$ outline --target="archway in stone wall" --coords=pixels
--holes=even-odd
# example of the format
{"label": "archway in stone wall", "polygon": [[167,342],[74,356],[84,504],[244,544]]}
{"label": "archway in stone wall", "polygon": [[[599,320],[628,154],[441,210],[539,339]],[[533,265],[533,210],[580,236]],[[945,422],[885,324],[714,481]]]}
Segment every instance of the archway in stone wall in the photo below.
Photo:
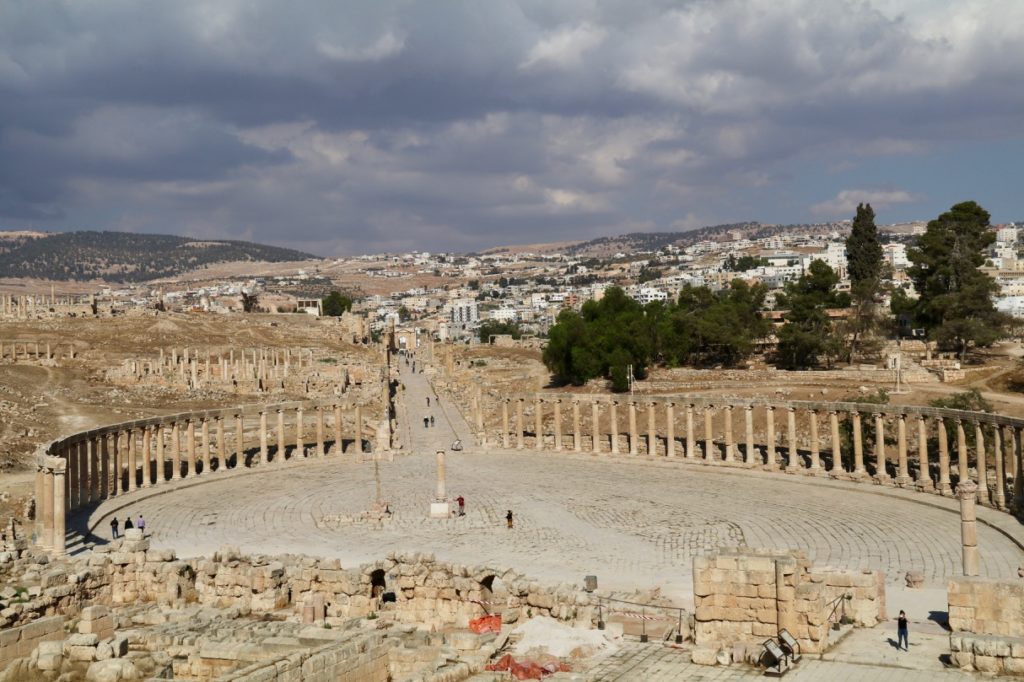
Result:
{"label": "archway in stone wall", "polygon": [[481,596],[480,599],[487,613],[496,614],[502,613],[508,602],[508,592],[502,580],[494,574],[487,576],[479,581],[480,591]]}
{"label": "archway in stone wall", "polygon": [[370,574],[371,592],[371,598],[380,599],[383,603],[396,601],[394,592],[387,589],[386,572],[382,569],[376,569]]}

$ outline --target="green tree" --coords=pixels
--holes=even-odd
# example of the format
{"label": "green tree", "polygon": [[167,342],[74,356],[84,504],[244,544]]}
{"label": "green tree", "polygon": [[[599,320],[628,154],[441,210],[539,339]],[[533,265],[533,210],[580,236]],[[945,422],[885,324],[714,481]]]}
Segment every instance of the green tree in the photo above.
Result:
{"label": "green tree", "polygon": [[323,315],[328,316],[337,317],[350,310],[352,306],[352,299],[336,290],[330,292],[327,296],[322,299],[322,303]]}
{"label": "green tree", "polygon": [[522,333],[519,327],[516,323],[493,320],[487,320],[480,325],[478,332],[480,341],[484,343],[489,343],[491,335],[511,335],[512,338],[517,340],[521,338]]}
{"label": "green tree", "polygon": [[407,307],[403,305],[399,307],[398,314],[399,322],[402,323],[409,321],[412,317],[411,313]]}
{"label": "green tree", "polygon": [[878,232],[874,221],[875,213],[869,204],[858,204],[850,235],[846,241],[848,272],[850,278],[852,306],[846,322],[843,326],[848,343],[846,347],[848,362],[852,363],[858,352],[876,348],[878,343],[871,343],[871,337],[877,331],[880,322],[877,305],[881,282],[883,250],[878,238]]}
{"label": "green tree", "polygon": [[661,271],[655,268],[644,266],[640,271],[637,278],[637,283],[642,284],[659,279],[662,275]]}
{"label": "green tree", "polygon": [[1004,335],[1008,319],[995,309],[993,297],[998,290],[996,282],[979,268],[985,263],[985,251],[996,237],[990,229],[990,214],[974,201],[960,203],[930,222],[915,248],[908,250],[908,258],[913,264],[908,271],[919,296],[915,311],[915,319],[941,347],[955,350],[963,363],[969,348],[989,346]]}
{"label": "green tree", "polygon": [[778,342],[775,361],[778,366],[787,369],[804,369],[818,365],[823,358],[829,367],[840,350],[840,344],[827,311],[836,308],[845,308],[849,306],[849,295],[835,291],[839,278],[827,264],[820,260],[815,260],[810,265],[807,272],[794,282],[787,283],[783,294],[778,297],[776,305],[787,310],[784,316],[784,324],[777,334]]}

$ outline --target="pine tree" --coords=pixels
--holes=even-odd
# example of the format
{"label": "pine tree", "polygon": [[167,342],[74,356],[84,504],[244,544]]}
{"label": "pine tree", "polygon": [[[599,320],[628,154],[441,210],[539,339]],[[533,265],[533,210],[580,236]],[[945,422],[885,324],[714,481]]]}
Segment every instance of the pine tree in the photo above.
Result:
{"label": "pine tree", "polygon": [[869,204],[858,204],[850,235],[846,241],[848,272],[851,283],[852,306],[847,324],[848,332],[847,361],[852,363],[858,350],[863,350],[863,342],[865,338],[871,336],[878,326],[878,315],[876,301],[879,292],[883,250],[878,238],[878,232],[874,221],[875,213]]}
{"label": "pine tree", "polygon": [[939,345],[956,351],[963,363],[969,347],[989,346],[1000,338],[1006,329],[1007,318],[995,309],[993,296],[999,288],[994,280],[979,269],[985,263],[985,250],[996,238],[990,227],[990,214],[973,200],[954,205],[950,210],[929,223],[915,248],[909,250],[908,257],[913,265],[908,271],[920,298],[914,310],[917,321]]}

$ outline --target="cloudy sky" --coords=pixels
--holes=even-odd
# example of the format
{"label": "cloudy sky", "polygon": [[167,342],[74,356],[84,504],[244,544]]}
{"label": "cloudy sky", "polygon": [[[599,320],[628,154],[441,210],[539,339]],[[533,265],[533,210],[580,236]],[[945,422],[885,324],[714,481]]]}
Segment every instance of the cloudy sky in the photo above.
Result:
{"label": "cloudy sky", "polygon": [[581,239],[632,231],[676,230],[734,221],[799,222],[847,218],[858,201],[872,201],[882,223],[932,217],[959,200],[977,199],[1000,221],[1024,218],[1020,171],[1024,154],[1024,3],[1020,0],[607,0],[324,0],[320,2],[83,0],[3,0],[0,4],[0,229],[108,229],[247,239],[294,246],[325,255],[419,248],[468,250],[499,244]]}

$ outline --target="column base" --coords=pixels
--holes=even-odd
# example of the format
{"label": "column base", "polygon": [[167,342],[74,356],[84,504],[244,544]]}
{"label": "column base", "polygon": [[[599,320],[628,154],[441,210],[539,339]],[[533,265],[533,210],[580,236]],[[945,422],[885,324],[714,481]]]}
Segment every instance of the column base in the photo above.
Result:
{"label": "column base", "polygon": [[898,476],[894,479],[895,481],[895,485],[901,488],[909,488],[913,486],[914,482],[912,478],[908,475],[909,476]]}
{"label": "column base", "polygon": [[864,480],[869,478],[869,475],[866,469],[859,469],[851,473],[850,476],[852,480]]}
{"label": "column base", "polygon": [[440,502],[433,502],[430,506],[430,518],[449,518],[451,515],[450,503],[442,501]]}
{"label": "column base", "polygon": [[918,479],[915,484],[916,490],[923,492],[933,492],[935,489],[934,482],[929,478],[924,479]]}
{"label": "column base", "polygon": [[800,473],[803,469],[800,465],[787,465],[785,468],[785,473],[791,474],[795,474]]}
{"label": "column base", "polygon": [[949,482],[940,482],[939,489],[939,494],[945,496],[953,496],[953,490]]}
{"label": "column base", "polygon": [[875,484],[882,485],[893,485],[893,479],[887,474],[875,474],[872,478]]}
{"label": "column base", "polygon": [[810,466],[806,471],[809,475],[817,477],[828,477],[830,474],[825,469],[820,466]]}

